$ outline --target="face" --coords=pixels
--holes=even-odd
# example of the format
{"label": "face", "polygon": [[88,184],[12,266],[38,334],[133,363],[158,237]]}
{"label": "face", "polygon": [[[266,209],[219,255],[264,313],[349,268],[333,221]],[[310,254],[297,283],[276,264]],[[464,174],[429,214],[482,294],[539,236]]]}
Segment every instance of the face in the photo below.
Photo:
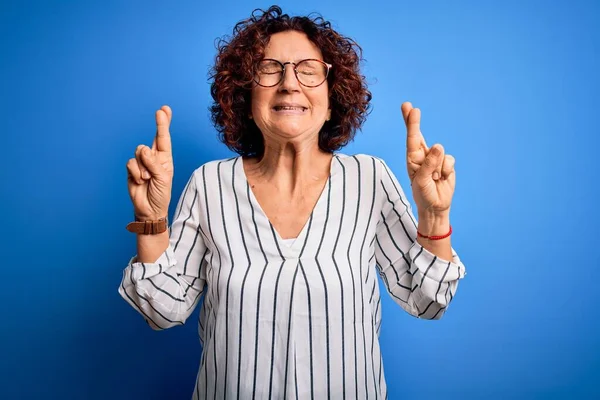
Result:
{"label": "face", "polygon": [[[286,64],[283,78],[278,85],[271,87],[264,87],[254,84],[251,97],[251,116],[261,131],[266,141],[270,139],[279,139],[288,140],[294,138],[312,139],[318,138],[318,134],[325,121],[330,118],[329,101],[329,91],[327,82],[313,88],[303,86],[298,81],[293,70],[294,65]],[[304,33],[293,31],[287,31],[273,34],[266,48],[264,58],[274,59],[283,63],[288,62],[298,62],[305,59],[322,59],[321,51],[308,38]]]}

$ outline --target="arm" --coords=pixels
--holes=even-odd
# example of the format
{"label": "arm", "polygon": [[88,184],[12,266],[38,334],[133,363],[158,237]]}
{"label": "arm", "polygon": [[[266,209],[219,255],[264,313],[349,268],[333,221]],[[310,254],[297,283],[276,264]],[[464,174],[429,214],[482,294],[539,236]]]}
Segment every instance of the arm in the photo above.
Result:
{"label": "arm", "polygon": [[[449,213],[455,186],[456,175],[454,169],[455,160],[453,156],[444,153],[444,148],[437,144],[429,149],[420,130],[420,123],[421,113],[419,109],[413,108],[411,103],[405,101],[401,108],[407,131],[407,170],[411,183],[414,198],[417,206],[419,219],[418,232],[426,236],[444,236],[449,233],[450,227]],[[439,257],[448,260],[452,258],[450,237],[434,240],[419,235],[417,241],[429,251]]]}
{"label": "arm", "polygon": [[137,261],[147,263],[155,263],[166,250],[169,246],[170,242],[169,230],[156,235],[145,235],[143,234],[137,235]]}
{"label": "arm", "polygon": [[[418,223],[418,232],[424,233],[427,236],[442,236],[449,232],[450,228],[450,223],[449,212],[443,213],[443,215],[436,216],[432,213],[424,212],[419,212]],[[452,260],[451,236],[442,239],[432,240],[418,236],[417,241],[430,252],[439,257],[446,260]]]}
{"label": "arm", "polygon": [[195,172],[188,182],[176,208],[170,230],[160,235],[138,235],[138,256],[132,258],[124,271],[122,281],[118,291],[127,302],[142,315],[148,324],[155,330],[165,329],[185,322],[197,304],[205,286],[206,272],[206,247],[200,231],[200,217]]}
{"label": "arm", "polygon": [[[398,181],[386,165],[380,160],[380,181],[378,190],[382,193],[383,203],[376,234],[375,251],[378,269],[388,291],[396,303],[413,316],[426,319],[440,319],[457,291],[458,280],[465,276],[465,269],[458,256],[450,246],[450,257],[446,258],[439,257],[433,252],[437,249],[421,244],[417,239],[417,225],[409,203]],[[450,244],[449,240],[441,246],[443,252],[443,247]]]}

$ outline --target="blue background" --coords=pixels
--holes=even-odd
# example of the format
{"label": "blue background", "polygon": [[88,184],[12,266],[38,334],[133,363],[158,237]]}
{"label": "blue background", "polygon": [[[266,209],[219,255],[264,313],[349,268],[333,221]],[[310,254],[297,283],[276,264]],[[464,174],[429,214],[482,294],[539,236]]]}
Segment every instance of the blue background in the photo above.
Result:
{"label": "blue background", "polygon": [[[599,143],[600,2],[504,1],[353,2],[349,1],[280,1],[285,13],[321,12],[339,31],[356,39],[364,50],[364,71],[373,93],[373,110],[363,130],[344,153],[368,153],[384,158],[410,194],[405,167],[405,133],[399,105],[407,99],[422,110],[422,129],[429,145],[439,142],[457,159],[457,187],[452,210],[453,244],[469,270],[447,315],[440,321],[414,320],[384,295],[382,343],[390,399],[471,398],[592,398],[600,395],[600,336],[598,302],[600,271],[597,158]],[[155,333],[117,293],[123,268],[135,251],[135,238],[123,228],[133,214],[126,186],[126,163],[139,143],[151,144],[155,129],[153,112],[165,103],[173,108],[172,136],[175,161],[174,200],[178,198],[192,171],[204,162],[232,155],[218,140],[209,120],[208,69],[215,57],[215,38],[230,33],[233,25],[257,7],[268,8],[270,2],[214,1],[145,2],[140,1],[53,2],[3,1],[0,6],[0,130],[4,144],[0,201],[2,206],[0,399],[183,399],[191,397],[201,351],[197,336],[196,313],[185,326]]]}

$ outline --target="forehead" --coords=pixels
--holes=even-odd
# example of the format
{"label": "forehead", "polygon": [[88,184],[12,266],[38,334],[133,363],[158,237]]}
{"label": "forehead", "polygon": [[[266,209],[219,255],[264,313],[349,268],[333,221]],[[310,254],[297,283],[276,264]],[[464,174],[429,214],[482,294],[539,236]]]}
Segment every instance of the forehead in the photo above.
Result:
{"label": "forehead", "polygon": [[265,50],[265,58],[273,58],[282,61],[297,61],[301,59],[312,58],[322,59],[322,54],[319,48],[312,42],[308,38],[303,32],[293,31],[286,31],[273,34],[270,38]]}

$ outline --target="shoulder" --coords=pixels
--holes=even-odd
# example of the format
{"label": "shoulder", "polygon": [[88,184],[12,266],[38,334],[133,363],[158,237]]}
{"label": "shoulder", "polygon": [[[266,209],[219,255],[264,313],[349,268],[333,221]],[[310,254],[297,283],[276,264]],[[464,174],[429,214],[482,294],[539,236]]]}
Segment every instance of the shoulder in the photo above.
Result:
{"label": "shoulder", "polygon": [[383,159],[379,157],[367,154],[362,153],[349,155],[344,153],[337,153],[337,152],[333,155],[342,162],[354,162],[358,161],[362,163],[365,162],[369,162],[382,163]]}
{"label": "shoulder", "polygon": [[387,169],[387,166],[383,159],[372,155],[360,153],[360,154],[349,155],[341,153],[335,153],[335,157],[339,164],[344,167],[349,167],[353,170],[355,170],[357,166],[360,170],[369,171],[374,171],[378,176]]}
{"label": "shoulder", "polygon": [[227,168],[231,169],[236,163],[241,162],[241,156],[237,156],[231,158],[212,160],[207,162],[197,167],[192,173],[192,178],[204,180],[215,179],[217,172],[221,169]]}

